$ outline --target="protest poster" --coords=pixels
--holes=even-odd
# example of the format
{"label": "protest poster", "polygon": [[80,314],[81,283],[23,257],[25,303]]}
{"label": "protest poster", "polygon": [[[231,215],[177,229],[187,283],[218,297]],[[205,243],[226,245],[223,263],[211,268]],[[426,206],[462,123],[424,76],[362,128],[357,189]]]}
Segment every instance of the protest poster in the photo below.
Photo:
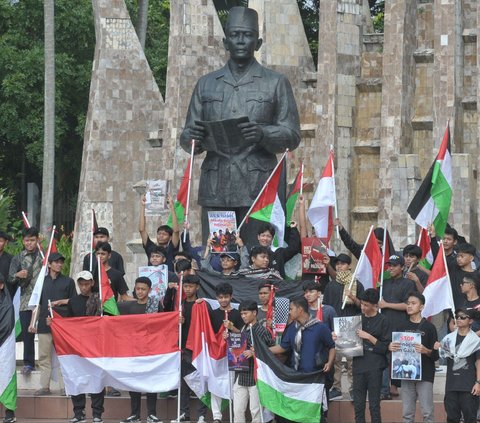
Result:
{"label": "protest poster", "polygon": [[157,216],[161,215],[165,211],[167,207],[167,203],[168,181],[164,180],[146,180],[145,203],[145,216]]}
{"label": "protest poster", "polygon": [[361,315],[353,316],[338,317],[334,318],[334,331],[337,337],[335,345],[338,356],[350,358],[358,356],[363,356],[363,341],[357,334],[357,329],[362,329],[361,320]]}
{"label": "protest poster", "polygon": [[160,265],[158,266],[145,266],[139,267],[138,271],[140,276],[148,277],[152,283],[152,288],[149,297],[156,297],[162,299],[165,295],[166,290],[168,286],[168,265]]}
{"label": "protest poster", "polygon": [[227,250],[229,245],[235,244],[237,225],[235,211],[209,211],[208,214],[210,236],[213,242],[212,247],[212,253],[220,253]]}
{"label": "protest poster", "polygon": [[398,343],[400,346],[400,350],[392,352],[391,379],[410,380],[421,380],[421,353],[415,352],[415,344],[421,344],[421,334],[412,332],[392,332],[392,343]]}
{"label": "protest poster", "polygon": [[248,358],[244,357],[243,354],[247,347],[247,338],[245,332],[238,333],[234,333],[230,332],[227,339],[228,353],[227,352],[228,360],[228,367],[230,371],[246,371],[249,367]]}
{"label": "protest poster", "polygon": [[325,245],[320,238],[316,237],[307,237],[301,239],[302,267],[302,273],[315,274],[327,274],[326,266],[323,262],[324,255],[328,253]]}

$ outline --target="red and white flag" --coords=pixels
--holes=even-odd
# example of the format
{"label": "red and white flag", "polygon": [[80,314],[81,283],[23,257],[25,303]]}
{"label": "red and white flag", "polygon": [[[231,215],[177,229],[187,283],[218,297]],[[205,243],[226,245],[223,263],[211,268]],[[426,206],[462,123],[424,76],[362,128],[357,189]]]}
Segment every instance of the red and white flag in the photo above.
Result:
{"label": "red and white flag", "polygon": [[192,364],[196,370],[184,377],[185,381],[200,399],[205,402],[210,392],[218,397],[228,399],[230,396],[228,362],[227,357],[227,346],[223,334],[224,330],[223,326],[217,334],[215,334],[211,325],[206,302],[202,302],[193,306],[192,313],[191,324],[187,341],[186,348],[192,350]]}
{"label": "red and white flag", "polygon": [[320,238],[330,240],[333,229],[333,209],[336,203],[335,181],[334,174],[334,156],[333,151],[330,151],[329,157],[307,213],[308,218],[315,230],[315,235]]}
{"label": "red and white flag", "polygon": [[178,313],[174,312],[101,317],[90,317],[62,318],[57,316],[53,319],[51,328],[56,352],[59,358],[67,395],[74,395],[99,392],[106,386],[129,391],[154,393],[163,392],[178,388],[180,377],[180,351],[178,345],[179,328],[178,321]]}
{"label": "red and white flag", "polygon": [[355,273],[355,278],[362,283],[365,289],[371,288],[375,288],[382,268],[382,254],[376,238],[373,232],[372,227],[368,235],[361,254]]}
{"label": "red and white flag", "polygon": [[454,314],[455,309],[451,284],[445,257],[443,243],[440,241],[439,250],[428,279],[423,294],[425,298],[425,304],[421,314],[424,318],[437,314],[446,309],[451,309]]}
{"label": "red and white flag", "polygon": [[419,264],[428,269],[431,269],[433,261],[433,256],[430,243],[430,237],[428,232],[426,228],[421,228],[417,245],[421,248],[422,252],[421,260],[420,260]]}

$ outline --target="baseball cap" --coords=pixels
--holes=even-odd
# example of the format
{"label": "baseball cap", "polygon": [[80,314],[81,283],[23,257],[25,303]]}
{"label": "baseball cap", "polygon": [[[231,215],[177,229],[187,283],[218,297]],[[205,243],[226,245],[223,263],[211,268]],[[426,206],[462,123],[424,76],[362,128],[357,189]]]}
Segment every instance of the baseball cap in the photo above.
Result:
{"label": "baseball cap", "polygon": [[77,281],[81,279],[84,280],[92,280],[94,279],[92,274],[88,271],[85,270],[78,273],[76,279]]}
{"label": "baseball cap", "polygon": [[48,258],[48,262],[50,263],[54,261],[61,260],[65,260],[64,256],[58,252],[54,252],[50,254]]}
{"label": "baseball cap", "polygon": [[94,235],[97,235],[102,234],[107,236],[108,238],[109,236],[109,232],[107,228],[103,227],[98,227],[96,231],[95,230]]}
{"label": "baseball cap", "polygon": [[388,260],[387,263],[387,264],[391,264],[395,266],[399,265],[403,266],[405,263],[404,258],[401,256],[395,255],[391,255]]}
{"label": "baseball cap", "polygon": [[228,257],[233,260],[238,261],[239,257],[238,258],[238,253],[227,251],[226,252],[222,252],[220,255],[220,258],[224,257]]}
{"label": "baseball cap", "polygon": [[336,262],[340,262],[348,264],[351,264],[351,257],[346,254],[342,253],[336,257]]}

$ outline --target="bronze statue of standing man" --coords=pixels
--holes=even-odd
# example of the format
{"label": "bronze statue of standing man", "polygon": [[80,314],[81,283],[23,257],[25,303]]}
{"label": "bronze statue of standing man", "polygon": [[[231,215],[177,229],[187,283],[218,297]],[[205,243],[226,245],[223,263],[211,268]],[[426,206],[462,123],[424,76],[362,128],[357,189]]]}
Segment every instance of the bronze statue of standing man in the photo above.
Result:
{"label": "bronze statue of standing man", "polygon": [[[254,53],[262,46],[262,40],[259,36],[258,15],[255,10],[243,7],[232,7],[226,22],[224,43],[225,49],[230,53],[230,58],[224,67],[200,78],[193,92],[186,119],[185,127],[180,139],[180,144],[185,151],[190,152],[192,138],[196,141],[195,153],[200,155],[204,150],[207,131],[204,121],[216,121],[238,118],[249,118],[236,126],[243,142],[231,151],[208,151],[202,165],[198,197],[198,202],[202,207],[203,241],[208,237],[208,222],[207,211],[212,210],[235,210],[238,224],[242,220],[277,163],[276,154],[283,153],[286,149],[293,150],[300,144],[300,127],[298,111],[290,83],[285,76],[262,66],[255,60]],[[247,232],[252,233],[256,242],[256,232],[250,228]],[[246,238],[246,231],[242,231],[242,237]]]}

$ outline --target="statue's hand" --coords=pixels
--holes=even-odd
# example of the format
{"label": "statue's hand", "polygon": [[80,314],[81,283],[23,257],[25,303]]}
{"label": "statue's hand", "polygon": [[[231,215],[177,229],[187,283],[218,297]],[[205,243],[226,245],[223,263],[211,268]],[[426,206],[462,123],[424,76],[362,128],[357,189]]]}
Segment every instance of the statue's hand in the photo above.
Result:
{"label": "statue's hand", "polygon": [[193,126],[189,128],[189,133],[192,140],[193,138],[196,142],[196,146],[197,146],[204,140],[206,135],[206,131],[205,127],[201,124],[201,122],[196,121]]}
{"label": "statue's hand", "polygon": [[239,128],[245,140],[253,144],[261,141],[264,135],[263,131],[260,125],[254,122],[247,122],[238,124],[238,128]]}

